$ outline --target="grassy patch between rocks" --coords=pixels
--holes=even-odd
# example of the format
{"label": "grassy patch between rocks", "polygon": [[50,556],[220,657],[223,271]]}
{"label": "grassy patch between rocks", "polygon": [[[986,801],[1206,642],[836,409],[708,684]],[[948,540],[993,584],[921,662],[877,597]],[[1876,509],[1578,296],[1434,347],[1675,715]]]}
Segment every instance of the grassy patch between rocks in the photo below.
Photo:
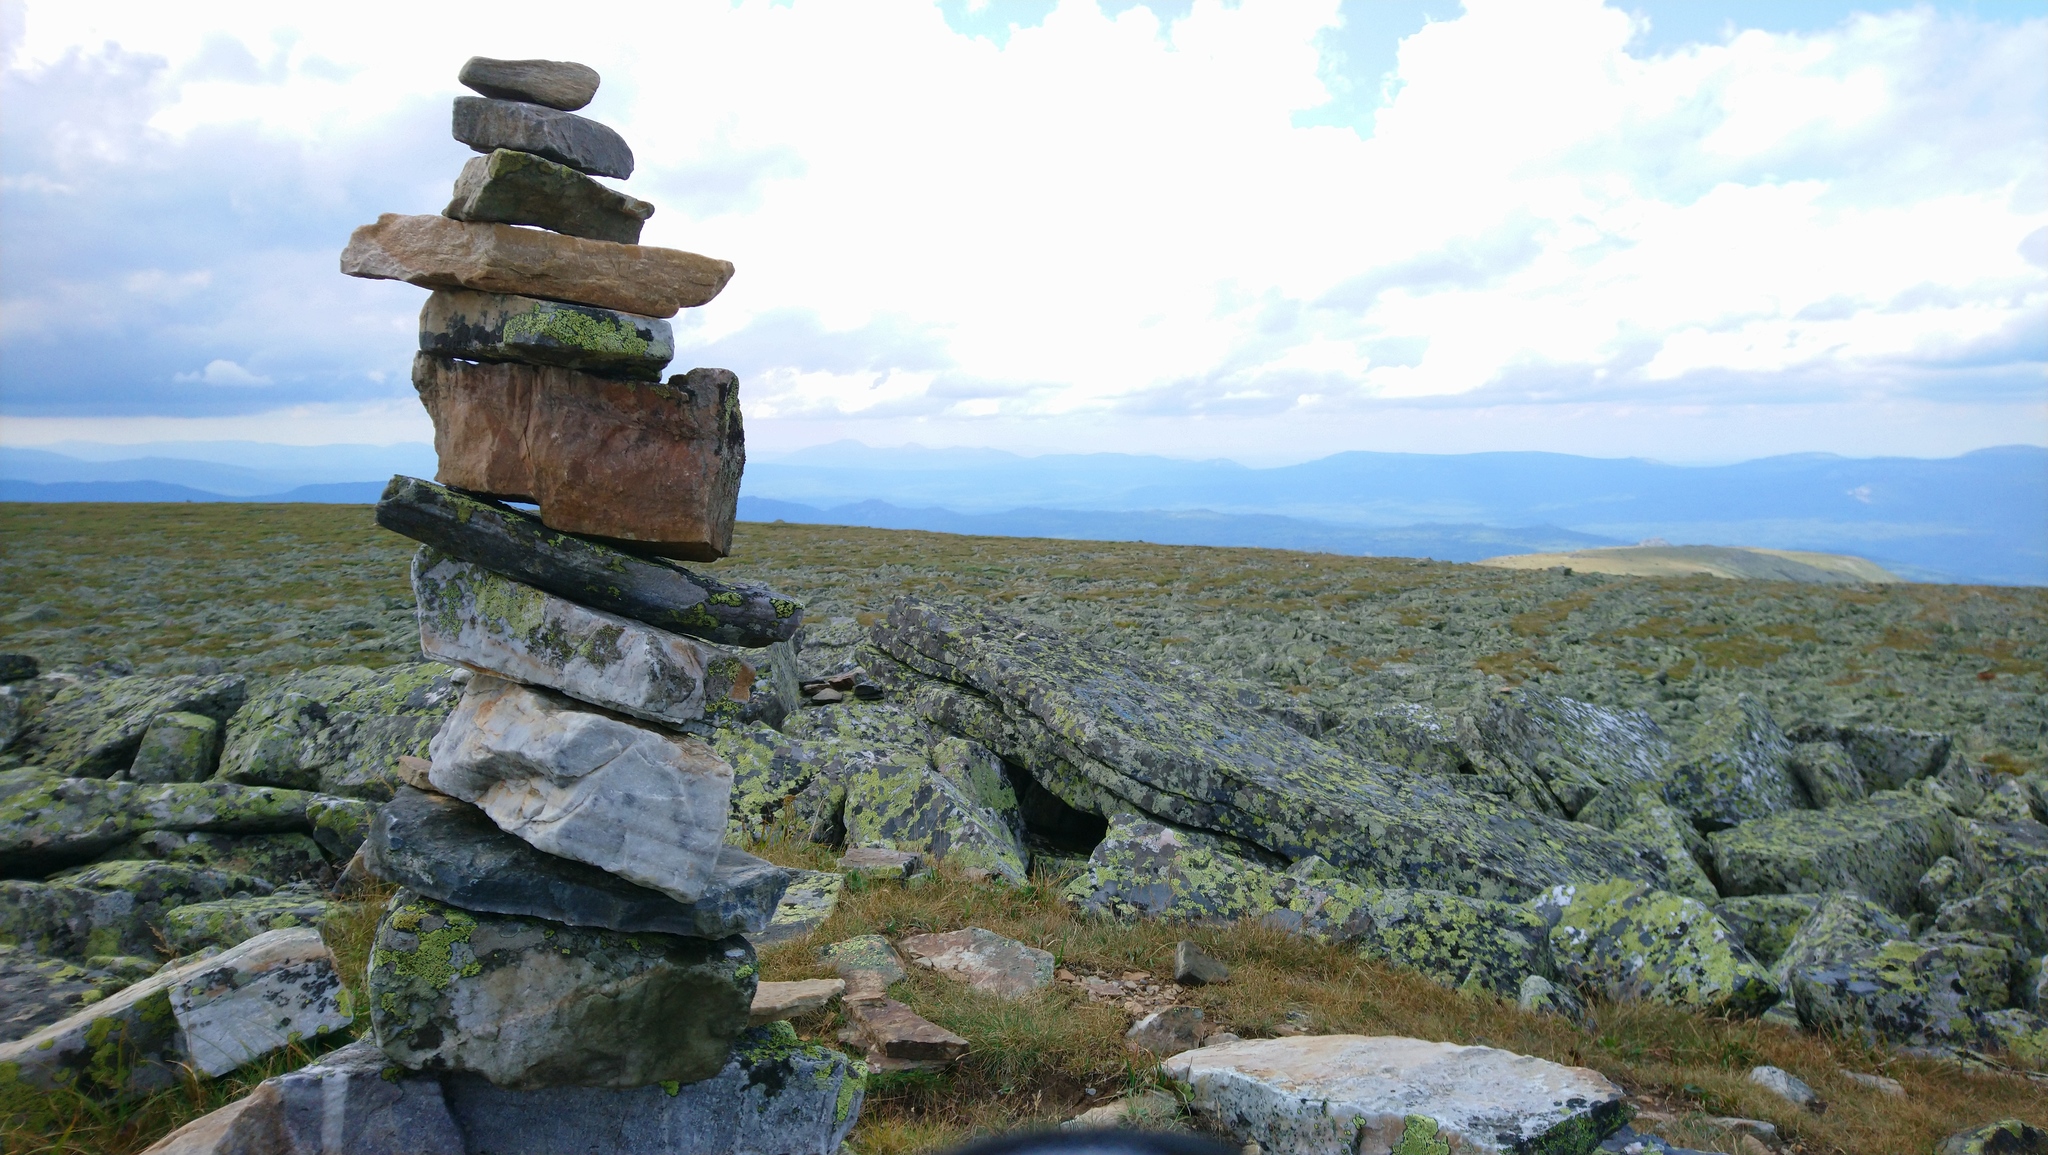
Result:
{"label": "grassy patch between rocks", "polygon": [[[1396,1035],[1491,1046],[1599,1071],[1626,1089],[1644,1109],[1675,1117],[1640,1125],[1702,1150],[1738,1152],[1737,1136],[1704,1121],[1714,1115],[1774,1122],[1788,1150],[1806,1155],[1930,1151],[1943,1137],[1966,1126],[2014,1115],[2048,1127],[2048,1089],[2017,1076],[1982,1074],[1754,1022],[1712,1020],[1651,1003],[1593,1004],[1591,1031],[1554,1016],[1530,1014],[1494,996],[1445,990],[1415,974],[1258,925],[1126,924],[1080,915],[1057,898],[1062,878],[1042,875],[1023,887],[978,884],[943,876],[849,890],[832,919],[806,939],[763,951],[763,978],[779,981],[831,976],[812,954],[817,945],[860,934],[899,936],[980,926],[1052,952],[1061,967],[1105,973],[1140,971],[1170,981],[1175,941],[1193,939],[1233,968],[1228,984],[1191,990],[1181,1001],[1202,1007],[1209,1022],[1248,1038],[1288,1032]],[[974,1045],[953,1072],[877,1077],[850,1146],[861,1155],[903,1155],[940,1150],[977,1135],[1052,1124],[1157,1081],[1155,1059],[1125,1052],[1126,1013],[1061,982],[1026,999],[1006,1002],[916,967],[890,994]],[[1756,1065],[1778,1065],[1805,1080],[1828,1102],[1824,1112],[1802,1112],[1746,1080]],[[776,841],[756,850],[785,864],[819,868],[828,854],[799,843]],[[833,1045],[843,1020],[835,1007],[796,1022],[804,1036]],[[1844,1070],[1887,1075],[1905,1084],[1907,1098],[1891,1098],[1843,1079]]]}

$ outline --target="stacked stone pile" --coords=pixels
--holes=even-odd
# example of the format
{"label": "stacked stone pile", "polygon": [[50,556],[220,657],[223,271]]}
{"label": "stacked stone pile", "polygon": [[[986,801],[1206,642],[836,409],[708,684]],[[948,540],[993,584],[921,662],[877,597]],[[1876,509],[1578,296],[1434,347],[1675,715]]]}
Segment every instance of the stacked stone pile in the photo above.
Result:
{"label": "stacked stone pile", "polygon": [[[476,59],[459,77],[480,95],[455,101],[454,136],[483,154],[465,166],[443,216],[386,216],[354,233],[340,263],[348,275],[400,279],[435,290],[423,311],[413,380],[435,423],[440,482],[395,477],[378,508],[379,524],[422,542],[411,569],[424,654],[474,672],[425,759],[400,759],[405,784],[378,814],[363,850],[367,870],[400,886],[379,922],[367,980],[376,1058],[326,1062],[212,1129],[288,1129],[292,1094],[362,1104],[362,1134],[409,1134],[419,1149],[546,1150],[634,1119],[633,1150],[708,1150],[703,1137],[727,1132],[738,1149],[831,1152],[854,1121],[865,1071],[839,1053],[800,1046],[783,1023],[748,1030],[758,968],[746,934],[769,926],[790,874],[724,844],[733,772],[704,737],[748,711],[756,669],[730,648],[786,644],[802,620],[795,602],[693,573],[668,559],[714,560],[728,552],[744,450],[735,376],[705,368],[660,380],[674,349],[668,316],[712,299],[732,274],[731,263],[635,243],[652,207],[591,179],[631,175],[633,154],[614,131],[573,113],[595,95],[599,77],[581,64]],[[350,1091],[366,1069],[403,1093]],[[198,1131],[166,1149],[213,1149]]]}

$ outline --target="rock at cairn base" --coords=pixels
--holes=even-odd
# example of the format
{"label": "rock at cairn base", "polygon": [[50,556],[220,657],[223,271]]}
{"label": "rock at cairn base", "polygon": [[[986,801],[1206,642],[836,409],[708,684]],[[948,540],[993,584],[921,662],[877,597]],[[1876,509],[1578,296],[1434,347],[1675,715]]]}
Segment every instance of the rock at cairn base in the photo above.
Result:
{"label": "rock at cairn base", "polygon": [[602,81],[596,70],[579,63],[533,59],[507,60],[476,56],[465,62],[458,75],[458,82],[484,96],[500,100],[528,102],[567,112],[573,112],[589,105]]}
{"label": "rock at cairn base", "polygon": [[513,364],[476,364],[419,354],[414,360],[413,383],[434,423],[439,482],[469,491],[539,504],[541,521],[551,529],[605,540],[662,556],[703,562],[728,555],[745,455],[736,376],[723,369],[696,369],[659,384],[620,382],[558,368]]}
{"label": "rock at cairn base", "polygon": [[482,153],[505,149],[528,152],[593,175],[620,178],[630,178],[634,168],[633,152],[618,133],[601,123],[569,113],[526,102],[476,97],[457,97],[454,103],[452,129],[455,139]]}
{"label": "rock at cairn base", "polygon": [[547,853],[580,861],[685,902],[696,902],[710,885],[722,848],[733,771],[705,743],[579,709],[557,695],[481,674],[471,681],[459,706],[432,743],[429,779],[437,791],[479,805],[499,827]]}
{"label": "rock at cairn base", "polygon": [[475,361],[513,361],[552,365],[631,380],[657,380],[674,353],[672,330],[668,321],[591,307],[511,295],[458,290],[436,290],[420,316],[420,351],[440,356]]}
{"label": "rock at cairn base", "polygon": [[552,689],[597,706],[681,728],[739,717],[751,692],[754,671],[736,656],[699,641],[567,601],[422,546],[413,563],[412,584],[417,600],[422,652],[433,658]]}
{"label": "rock at cairn base", "polygon": [[732,263],[678,250],[636,245],[624,245],[499,224],[469,223],[438,215],[386,214],[354,231],[341,257],[341,271],[350,276],[399,280],[426,288],[465,288],[554,299],[662,318],[715,299],[733,273]]}
{"label": "rock at cairn base", "polygon": [[1166,1061],[1165,1074],[1190,1086],[1193,1112],[1228,1128],[1235,1141],[1256,1143],[1268,1155],[1347,1155],[1359,1151],[1507,1152],[1533,1150],[1584,1153],[1626,1121],[1626,1093],[1598,1073],[1495,1049],[1394,1037],[1331,1036],[1254,1040],[1186,1051]]}
{"label": "rock at cairn base", "polygon": [[379,525],[448,554],[586,606],[725,645],[761,647],[788,640],[802,623],[802,606],[754,583],[728,582],[657,559],[639,557],[602,544],[549,531],[538,517],[418,479],[396,476],[387,487],[375,513]]}
{"label": "rock at cairn base", "polygon": [[368,976],[372,1020],[378,1042],[392,1059],[411,1070],[471,1071],[502,1087],[636,1087],[709,1078],[725,1065],[733,1042],[748,1022],[758,969],[752,948],[739,936],[721,940],[576,928],[543,920],[468,912],[403,890],[393,897],[378,928]]}
{"label": "rock at cairn base", "polygon": [[568,167],[527,152],[502,149],[467,161],[454,186],[453,198],[442,214],[458,221],[531,225],[572,236],[637,246],[644,223],[653,214],[655,206],[602,185]]}
{"label": "rock at cairn base", "polygon": [[404,786],[378,815],[366,844],[367,868],[380,877],[437,900],[472,911],[536,917],[572,925],[631,932],[650,932],[713,939],[765,930],[772,919],[792,873],[730,846],[722,847],[709,883],[695,902],[682,903],[658,891],[638,886],[590,865],[541,852],[519,838],[502,831],[477,807],[449,797]]}

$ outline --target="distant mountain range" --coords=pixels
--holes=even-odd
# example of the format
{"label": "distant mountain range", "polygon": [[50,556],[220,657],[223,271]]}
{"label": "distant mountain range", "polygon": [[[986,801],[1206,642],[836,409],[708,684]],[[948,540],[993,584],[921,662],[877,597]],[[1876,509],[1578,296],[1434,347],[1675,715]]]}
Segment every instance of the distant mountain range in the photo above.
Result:
{"label": "distant mountain range", "polygon": [[[1661,537],[1672,542],[1818,551],[1862,556],[1913,579],[2048,585],[2048,448],[2009,445],[1945,459],[1784,456],[1709,468],[1541,453],[1447,455],[1348,453],[1276,468],[1120,454],[1021,456],[992,450],[876,448],[842,442],[749,462],[741,518],[989,534],[1273,547],[1468,560],[1510,553],[1554,552]],[[246,443],[169,443],[121,447],[75,443],[38,450],[0,449],[0,500],[204,501],[373,501],[391,472],[432,475],[430,445],[289,447]]]}

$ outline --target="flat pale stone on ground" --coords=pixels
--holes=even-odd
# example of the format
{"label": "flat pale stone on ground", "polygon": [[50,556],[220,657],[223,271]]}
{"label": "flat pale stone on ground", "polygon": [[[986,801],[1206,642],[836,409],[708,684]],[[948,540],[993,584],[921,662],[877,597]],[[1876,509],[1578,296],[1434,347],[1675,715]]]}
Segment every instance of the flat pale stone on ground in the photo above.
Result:
{"label": "flat pale stone on ground", "polygon": [[1230,972],[1226,964],[1211,955],[1194,942],[1182,940],[1176,944],[1175,957],[1175,982],[1181,985],[1199,986],[1225,983],[1229,980]]}
{"label": "flat pale stone on ground", "polygon": [[1146,1051],[1156,1055],[1169,1056],[1200,1046],[1205,1015],[1198,1007],[1168,1007],[1145,1016],[1132,1026],[1126,1035],[1126,1046],[1135,1051]]}
{"label": "flat pale stone on ground", "polygon": [[969,927],[958,931],[910,936],[899,941],[899,949],[915,963],[964,982],[975,989],[1007,998],[1019,998],[1051,984],[1054,977],[1054,955],[979,927]]}
{"label": "flat pale stone on ground", "polygon": [[422,651],[431,657],[526,684],[546,687],[592,705],[680,728],[738,718],[751,692],[754,670],[735,655],[701,641],[577,604],[422,546],[411,565]]}
{"label": "flat pale stone on ground", "polygon": [[1904,1097],[1906,1093],[1902,1084],[1898,1081],[1888,1077],[1865,1073],[1845,1071],[1839,1072],[1842,1078],[1860,1087],[1893,1097]]}
{"label": "flat pale stone on ground", "polygon": [[433,742],[430,779],[438,792],[479,805],[499,827],[545,852],[580,861],[687,903],[700,899],[711,881],[721,852],[732,770],[697,738],[669,734],[576,707],[559,696],[482,674],[471,681],[456,712]]}
{"label": "flat pale stone on ground", "polygon": [[529,153],[502,149],[467,161],[455,183],[452,198],[442,215],[461,221],[531,225],[572,236],[623,244],[638,244],[645,221],[653,214],[654,206],[603,185],[569,167]]}
{"label": "flat pale stone on ground", "polygon": [[623,179],[632,176],[635,157],[619,133],[596,121],[532,102],[466,96],[455,98],[451,130],[455,139],[483,153],[507,149],[532,153],[589,174]]}
{"label": "flat pale stone on ground", "polygon": [[1385,1155],[1394,1151],[1502,1152],[1539,1149],[1565,1155],[1583,1155],[1626,1120],[1626,1093],[1598,1073],[1494,1049],[1395,1037],[1331,1036],[1258,1040],[1183,1052],[1165,1063],[1166,1075],[1189,1085],[1194,1112],[1228,1129],[1237,1142],[1257,1142],[1265,1155]]}
{"label": "flat pale stone on ground", "polygon": [[796,1017],[821,1009],[845,994],[847,985],[844,979],[815,979],[790,982],[760,982],[756,989],[750,1012],[750,1024],[756,1026]]}
{"label": "flat pale stone on ground", "polygon": [[673,332],[669,321],[616,311],[515,295],[444,289],[432,293],[420,316],[419,350],[438,356],[475,361],[508,361],[552,365],[631,380],[656,381],[674,354]]}
{"label": "flat pale stone on ground", "polygon": [[1152,1130],[1164,1128],[1172,1124],[1181,1110],[1179,1100],[1168,1092],[1154,1089],[1091,1109],[1060,1124],[1060,1130],[1083,1130],[1105,1128],[1122,1128]]}
{"label": "flat pale stone on ground", "polygon": [[572,112],[587,106],[599,88],[601,79],[597,71],[580,63],[539,59],[510,60],[473,56],[465,62],[458,74],[458,82],[484,96],[500,100],[523,101]]}
{"label": "flat pale stone on ground", "polygon": [[539,504],[541,521],[551,529],[605,540],[638,551],[702,562],[729,554],[745,450],[736,376],[726,370],[696,369],[658,384],[618,381],[555,367],[506,363],[478,364],[418,354],[414,360],[413,383],[435,426],[439,482],[478,493]]}
{"label": "flat pale stone on ground", "polygon": [[366,844],[368,868],[379,877],[466,910],[531,916],[578,926],[714,938],[766,929],[792,873],[728,845],[722,846],[710,881],[695,902],[683,903],[659,891],[636,885],[585,863],[541,852],[520,838],[500,830],[486,814],[466,801],[405,787],[379,813]]}
{"label": "flat pale stone on ground", "polygon": [[376,509],[377,524],[460,559],[579,604],[678,633],[730,646],[763,647],[789,640],[803,621],[803,606],[757,583],[727,580],[693,571],[668,561],[631,554],[600,543],[549,530],[536,515],[454,491],[432,482],[400,475],[390,481]]}
{"label": "flat pale stone on ground", "polygon": [[848,1001],[843,1008],[853,1034],[867,1046],[870,1065],[897,1070],[932,1068],[950,1064],[969,1051],[970,1041],[916,1015],[906,1004],[890,999],[870,1001]]}
{"label": "flat pale stone on ground", "polygon": [[593,1086],[626,1087],[709,1078],[723,1067],[733,1041],[746,1026],[758,969],[752,949],[738,936],[720,940],[578,928],[536,919],[468,912],[401,890],[390,901],[378,926],[367,979],[372,1022],[378,1042],[397,1064],[415,1070],[472,1071],[506,1087]]}
{"label": "flat pale stone on ground", "polygon": [[1812,1105],[1818,1097],[1811,1087],[1789,1072],[1774,1066],[1756,1066],[1748,1073],[1748,1081],[1786,1100],[1797,1107],[1806,1108]]}
{"label": "flat pale stone on ground", "polygon": [[848,850],[835,864],[842,873],[857,873],[884,880],[904,881],[923,869],[922,856],[914,852],[872,847],[859,847]]}
{"label": "flat pale stone on ground", "polygon": [[341,257],[341,271],[349,276],[398,280],[431,289],[463,288],[560,300],[659,318],[671,317],[682,308],[702,305],[716,297],[733,275],[732,263],[679,250],[597,241],[497,223],[468,223],[440,215],[381,214],[376,222],[355,229]]}

